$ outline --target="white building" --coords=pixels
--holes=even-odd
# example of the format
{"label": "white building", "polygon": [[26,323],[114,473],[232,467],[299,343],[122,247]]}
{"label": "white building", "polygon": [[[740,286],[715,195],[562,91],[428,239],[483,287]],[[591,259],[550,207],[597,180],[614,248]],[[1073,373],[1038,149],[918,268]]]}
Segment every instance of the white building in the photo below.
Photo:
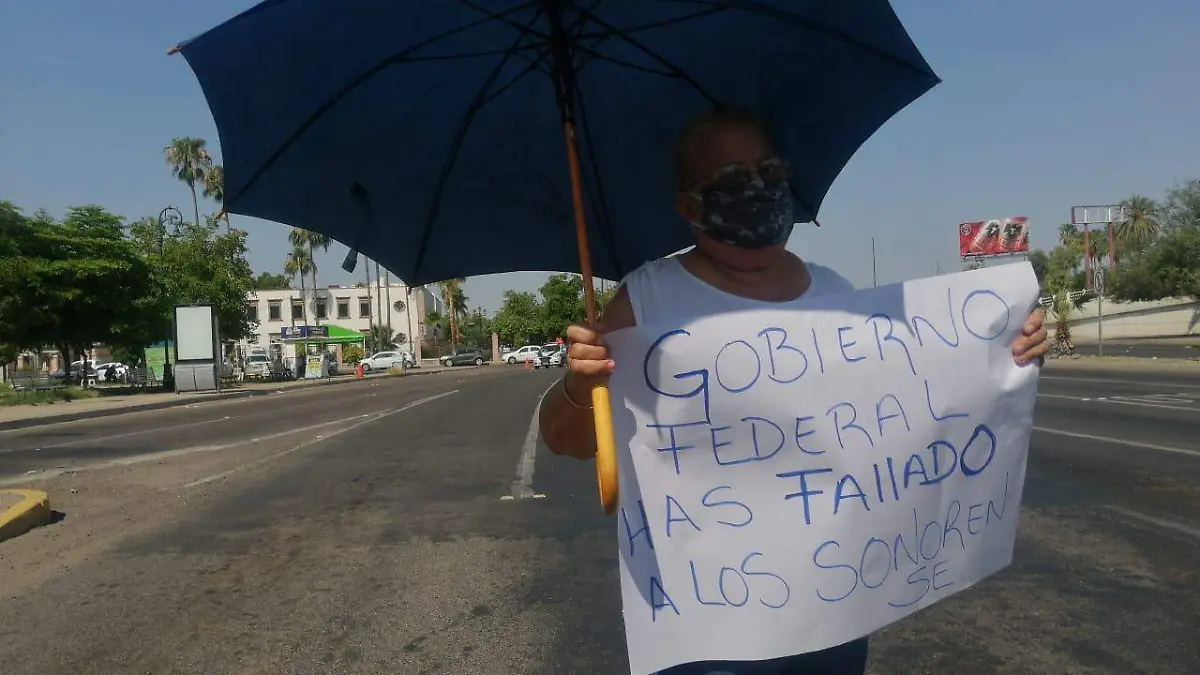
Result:
{"label": "white building", "polygon": [[302,326],[327,326],[330,333],[339,332],[334,327],[367,335],[374,325],[388,325],[403,349],[412,351],[417,358],[421,356],[420,338],[414,340],[410,336],[423,336],[426,332],[425,318],[428,313],[441,310],[442,301],[424,287],[410,289],[402,284],[386,284],[373,280],[373,284],[337,285],[316,289],[293,289],[251,291],[247,298],[247,314],[249,319],[257,323],[257,335],[245,341],[246,346],[267,346],[283,342],[284,329]]}

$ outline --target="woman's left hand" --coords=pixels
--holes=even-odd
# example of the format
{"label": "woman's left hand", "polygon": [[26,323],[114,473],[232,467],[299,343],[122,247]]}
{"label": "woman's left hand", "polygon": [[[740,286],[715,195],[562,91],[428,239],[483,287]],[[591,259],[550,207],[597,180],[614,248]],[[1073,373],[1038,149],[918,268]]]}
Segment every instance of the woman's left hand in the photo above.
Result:
{"label": "woman's left hand", "polygon": [[1034,361],[1041,361],[1049,348],[1048,334],[1044,326],[1045,312],[1042,308],[1038,308],[1033,311],[1028,318],[1022,330],[1022,334],[1012,343],[1012,350],[1014,361],[1019,365],[1024,365]]}

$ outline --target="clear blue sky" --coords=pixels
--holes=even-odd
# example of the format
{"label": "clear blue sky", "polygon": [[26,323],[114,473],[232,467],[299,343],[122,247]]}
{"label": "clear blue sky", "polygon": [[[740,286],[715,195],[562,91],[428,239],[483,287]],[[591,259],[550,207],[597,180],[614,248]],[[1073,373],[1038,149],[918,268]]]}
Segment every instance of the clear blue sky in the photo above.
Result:
{"label": "clear blue sky", "polygon": [[[1139,192],[1156,198],[1178,181],[1200,177],[1200,94],[1193,74],[1200,59],[1200,2],[1189,0],[1002,0],[893,0],[898,13],[944,83],[892,120],[857,154],[835,184],[821,212],[822,229],[800,229],[790,245],[804,257],[833,266],[859,285],[871,284],[870,239],[875,237],[880,284],[931,275],[938,267],[957,271],[956,222],[1016,215],[1031,217],[1034,247],[1052,246],[1056,226],[1067,219],[1072,203],[1109,203]],[[188,207],[186,187],[170,178],[161,149],[174,136],[206,137],[219,157],[216,133],[200,90],[182,57],[165,55],[171,44],[199,33],[253,4],[250,0],[190,2],[55,0],[2,3],[0,22],[0,195],[31,212],[41,206],[58,215],[71,205],[99,203],[131,219],[156,213],[166,204]],[[235,223],[250,232],[251,262],[255,269],[277,271],[284,261],[286,226],[235,216]],[[495,310],[504,288],[534,289],[546,275],[514,274],[468,282],[471,304]],[[338,245],[319,261],[324,282],[347,281],[339,266],[346,249]]]}

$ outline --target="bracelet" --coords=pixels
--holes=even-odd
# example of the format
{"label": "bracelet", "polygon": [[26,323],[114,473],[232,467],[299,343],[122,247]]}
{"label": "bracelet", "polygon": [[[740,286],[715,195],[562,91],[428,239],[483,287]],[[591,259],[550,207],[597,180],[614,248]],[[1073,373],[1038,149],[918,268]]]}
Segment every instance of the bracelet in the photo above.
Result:
{"label": "bracelet", "polygon": [[578,410],[593,410],[592,406],[584,406],[575,401],[570,394],[566,384],[567,377],[565,375],[561,381],[561,389],[563,394],[568,403]]}

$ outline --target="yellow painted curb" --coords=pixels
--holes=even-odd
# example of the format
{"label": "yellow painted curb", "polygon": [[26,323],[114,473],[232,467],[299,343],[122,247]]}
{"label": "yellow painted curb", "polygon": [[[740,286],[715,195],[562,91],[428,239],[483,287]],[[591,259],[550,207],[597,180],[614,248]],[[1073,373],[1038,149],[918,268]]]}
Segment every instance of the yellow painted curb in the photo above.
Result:
{"label": "yellow painted curb", "polygon": [[15,495],[22,498],[20,502],[0,512],[0,542],[20,535],[36,527],[49,524],[52,518],[52,514],[47,493],[34,490],[0,490],[0,494]]}

